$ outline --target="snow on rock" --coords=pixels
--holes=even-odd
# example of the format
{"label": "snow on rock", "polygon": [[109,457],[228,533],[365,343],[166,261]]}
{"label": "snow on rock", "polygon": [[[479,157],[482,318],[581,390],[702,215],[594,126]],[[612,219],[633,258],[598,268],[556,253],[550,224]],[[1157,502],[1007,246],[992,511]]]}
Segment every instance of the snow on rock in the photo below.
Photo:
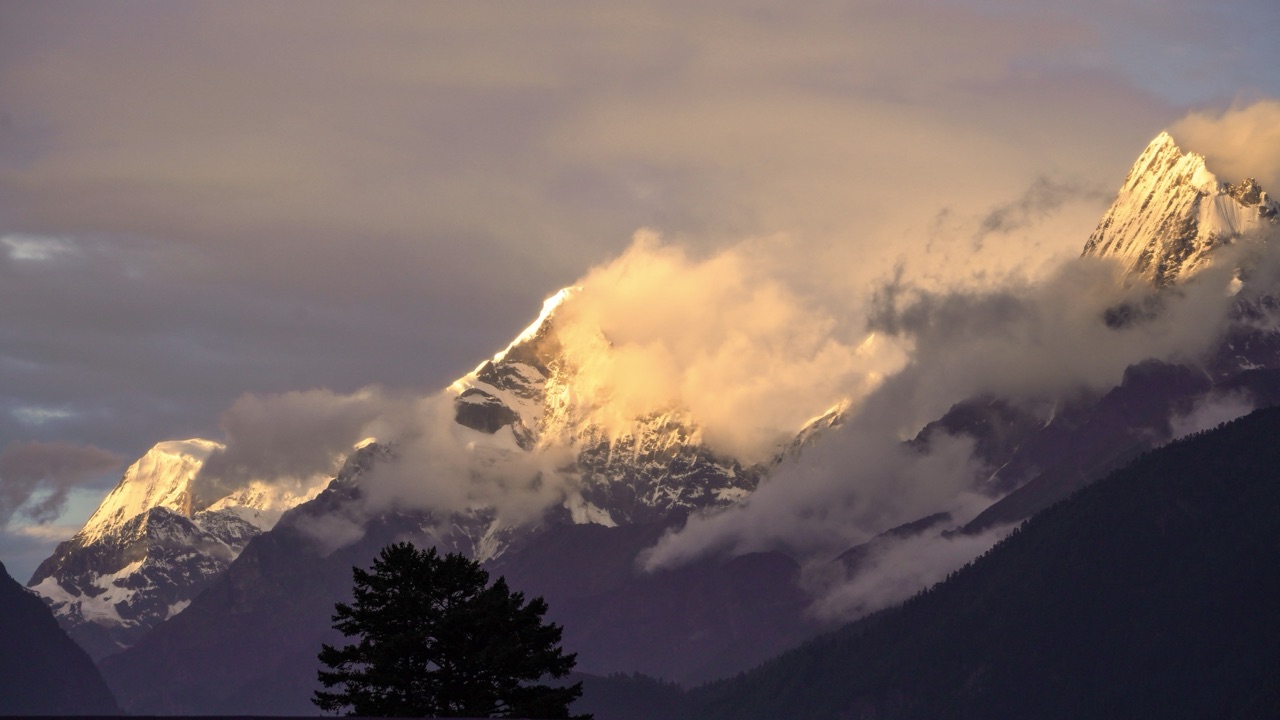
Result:
{"label": "snow on rock", "polygon": [[129,647],[150,629],[172,615],[227,568],[259,530],[229,513],[204,511],[190,519],[166,507],[154,507],[130,519],[122,527],[87,544],[78,536],[59,545],[55,553],[38,568],[29,587],[44,597],[64,629],[96,659]]}
{"label": "snow on rock", "polygon": [[[566,498],[562,509],[569,522],[608,524],[655,521],[739,502],[755,488],[763,469],[741,466],[737,461],[716,455],[703,443],[700,430],[687,414],[675,408],[660,409],[633,420],[627,432],[607,434],[590,410],[603,403],[574,396],[573,383],[577,370],[567,358],[556,328],[557,310],[581,296],[582,288],[571,287],[560,291],[545,301],[539,317],[502,351],[447,388],[454,401],[455,423],[473,432],[468,445],[472,450],[542,452],[568,449],[577,462],[565,470],[580,493]],[[613,350],[602,335],[590,352],[608,353]]]}
{"label": "snow on rock", "polygon": [[805,422],[790,443],[783,447],[774,459],[774,466],[789,461],[795,462],[809,448],[817,444],[833,430],[843,425],[847,418],[852,406],[848,399],[844,399],[832,406],[822,414]]}
{"label": "snow on rock", "polygon": [[1223,183],[1206,167],[1203,155],[1183,152],[1168,133],[1161,132],[1150,144],[1132,167],[1116,199],[1084,246],[1083,255],[1114,258],[1122,262],[1128,274],[1160,288],[1191,276],[1211,263],[1215,249],[1268,227],[1276,226],[1280,205],[1251,178],[1235,184]]}
{"label": "snow on rock", "polygon": [[305,482],[289,481],[271,483],[256,480],[209,505],[204,510],[209,513],[223,513],[232,515],[262,531],[270,530],[286,511],[316,496],[330,482],[326,475],[318,475]]}

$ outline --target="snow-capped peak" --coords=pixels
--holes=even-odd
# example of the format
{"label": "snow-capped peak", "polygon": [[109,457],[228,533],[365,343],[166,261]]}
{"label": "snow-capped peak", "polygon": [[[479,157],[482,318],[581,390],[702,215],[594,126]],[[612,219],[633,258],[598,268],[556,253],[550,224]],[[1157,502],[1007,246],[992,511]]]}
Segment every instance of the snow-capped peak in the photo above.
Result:
{"label": "snow-capped peak", "polygon": [[121,480],[102,502],[77,535],[87,544],[119,530],[131,519],[152,508],[162,507],[186,516],[190,516],[192,503],[191,482],[212,452],[223,447],[222,443],[198,438],[185,440],[159,442],[126,470]]}
{"label": "snow-capped peak", "polygon": [[520,333],[506,348],[493,356],[493,362],[500,362],[516,347],[535,338],[552,317],[557,309],[573,296],[580,292],[582,288],[578,286],[571,286],[562,289],[544,301],[541,311],[537,319]]}
{"label": "snow-capped peak", "polygon": [[46,599],[62,627],[96,659],[130,646],[154,626],[184,609],[191,599],[227,568],[252,538],[273,527],[285,511],[317,495],[329,481],[325,474],[306,479],[254,480],[231,492],[202,497],[195,483],[207,460],[225,446],[213,440],[196,438],[158,443],[127,469],[117,486],[108,494],[79,533],[61,545],[37,569],[28,586]]}
{"label": "snow-capped peak", "polygon": [[272,527],[283,512],[317,495],[328,482],[328,476],[322,474],[306,480],[270,482],[255,480],[223,497],[197,497],[193,482],[211,454],[226,447],[220,442],[199,438],[159,442],[127,469],[119,483],[103,500],[76,537],[86,545],[116,533],[134,518],[154,508],[165,508],[190,519],[202,511],[229,511],[263,531]]}
{"label": "snow-capped peak", "polygon": [[456,405],[458,426],[455,433],[465,446],[491,448],[502,452],[533,447],[543,422],[545,386],[552,371],[548,368],[560,351],[553,325],[556,312],[582,290],[572,285],[561,290],[545,300],[538,318],[520,333],[502,350],[450,385],[445,393]]}
{"label": "snow-capped peak", "polygon": [[1129,275],[1138,277],[1158,287],[1186,278],[1211,263],[1213,250],[1275,223],[1280,206],[1250,178],[1236,184],[1223,183],[1207,166],[1203,155],[1183,152],[1169,133],[1161,132],[1145,149],[1131,169],[1117,197],[1086,244],[1083,255],[1120,259]]}

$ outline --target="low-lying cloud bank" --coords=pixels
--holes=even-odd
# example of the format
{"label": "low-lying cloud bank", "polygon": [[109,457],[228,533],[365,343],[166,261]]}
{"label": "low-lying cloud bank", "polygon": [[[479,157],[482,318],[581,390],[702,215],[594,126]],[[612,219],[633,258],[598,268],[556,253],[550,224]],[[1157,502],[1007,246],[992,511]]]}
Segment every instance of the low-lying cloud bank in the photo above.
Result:
{"label": "low-lying cloud bank", "polygon": [[836,562],[810,565],[808,587],[817,599],[810,610],[816,618],[836,621],[852,619],[903,601],[923,589],[935,584],[991,548],[1010,531],[1010,527],[996,527],[975,535],[959,534],[926,533],[889,540],[872,550],[855,571],[850,572]]}

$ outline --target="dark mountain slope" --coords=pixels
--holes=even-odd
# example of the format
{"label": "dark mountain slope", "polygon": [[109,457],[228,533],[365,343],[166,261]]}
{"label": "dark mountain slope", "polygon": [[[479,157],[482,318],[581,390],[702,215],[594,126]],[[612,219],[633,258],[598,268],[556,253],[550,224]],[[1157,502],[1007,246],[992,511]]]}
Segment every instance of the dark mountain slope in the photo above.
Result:
{"label": "dark mountain slope", "polygon": [[1214,389],[1209,377],[1197,369],[1150,360],[1126,368],[1122,382],[1095,401],[1080,402],[1065,408],[1052,421],[1036,431],[1006,457],[995,455],[984,458],[999,469],[994,480],[999,488],[1013,491],[983,511],[966,526],[968,532],[980,532],[994,526],[1021,521],[1061,500],[1082,487],[1127,464],[1143,452],[1167,441],[1171,437],[1170,418],[1191,411],[1194,401]]}
{"label": "dark mountain slope", "polygon": [[749,554],[732,558],[707,558],[676,569],[650,573],[638,569],[634,558],[658,539],[665,528],[656,524],[609,527],[589,525],[553,526],[494,563],[490,569],[529,594],[543,596],[549,603],[548,618],[564,626],[564,646],[578,653],[578,670],[585,673],[640,672],[684,683],[704,682],[750,667],[816,634],[823,627],[803,613],[811,600],[799,586],[800,565],[786,555],[775,552]]}
{"label": "dark mountain slope", "polygon": [[0,564],[0,715],[98,715],[119,713],[115,701],[88,655],[66,635],[40,598],[22,588]]}
{"label": "dark mountain slope", "polygon": [[693,700],[704,718],[1280,718],[1280,438],[1280,409],[1269,409],[1153,452],[1029,520],[1017,533],[934,589],[792,651],[745,675],[697,690]]}

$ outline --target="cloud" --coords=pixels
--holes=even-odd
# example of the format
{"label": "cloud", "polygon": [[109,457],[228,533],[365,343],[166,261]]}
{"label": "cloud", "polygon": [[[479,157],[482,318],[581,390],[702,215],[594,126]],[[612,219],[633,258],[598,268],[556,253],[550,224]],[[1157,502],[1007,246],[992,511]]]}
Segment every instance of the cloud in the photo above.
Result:
{"label": "cloud", "polygon": [[1184,150],[1204,155],[1208,166],[1222,181],[1237,182],[1249,177],[1256,178],[1273,197],[1280,197],[1280,100],[1267,99],[1245,105],[1237,104],[1223,111],[1206,110],[1189,113],[1171,127],[1171,134]]}
{"label": "cloud", "polygon": [[[1229,292],[1236,267],[1228,255],[1257,248],[1243,244],[1189,282],[1158,295],[1145,288],[1124,289],[1119,266],[1110,261],[1079,257],[1063,264],[1042,282],[1018,282],[993,290],[936,292],[921,290],[903,282],[883,286],[871,311],[871,326],[912,345],[912,363],[891,391],[909,393],[906,404],[926,412],[914,420],[920,424],[946,410],[944,403],[975,395],[992,394],[1004,397],[1055,396],[1081,388],[1105,389],[1120,383],[1125,367],[1151,357],[1173,362],[1199,363],[1223,331],[1233,299]],[[1116,327],[1104,320],[1116,307],[1155,307],[1143,320]]]}
{"label": "cloud", "polygon": [[556,330],[567,360],[576,370],[571,389],[583,415],[615,434],[627,431],[635,419],[651,412],[677,409],[688,413],[711,447],[749,463],[766,460],[807,421],[844,397],[863,395],[896,359],[892,350],[866,339],[861,327],[839,323],[831,312],[774,277],[759,244],[744,243],[699,259],[649,232],[639,232],[632,246],[615,261],[595,268],[577,283],[583,289],[556,314]]}
{"label": "cloud", "polygon": [[[959,518],[973,515],[995,499],[985,493],[980,481],[992,471],[972,456],[970,439],[942,437],[923,450],[903,443],[958,401],[988,395],[1046,407],[1085,388],[1104,390],[1119,384],[1125,368],[1148,357],[1193,364],[1203,359],[1223,331],[1232,299],[1226,291],[1234,272],[1230,262],[1203,272],[1192,281],[1154,297],[1123,287],[1115,264],[1090,258],[1071,259],[1043,283],[1013,283],[997,289],[936,292],[919,289],[900,279],[883,286],[870,310],[870,327],[906,349],[907,361],[849,409],[849,419],[818,444],[775,472],[744,504],[710,516],[691,518],[682,530],[664,536],[642,561],[650,569],[677,565],[710,553],[782,548],[808,555],[837,552],[895,526],[944,510]],[[1157,303],[1154,315],[1118,328],[1105,322],[1107,309],[1125,303]]]}
{"label": "cloud", "polygon": [[919,224],[943,205],[984,208],[1020,193],[1036,175],[1099,177],[1169,116],[1164,104],[1078,59],[1077,49],[1097,45],[1088,20],[951,3],[814,4],[796,8],[667,2],[594,10],[551,8],[317,4],[300,13],[287,6],[136,4],[108,10],[87,4],[71,14],[40,3],[0,8],[0,219],[0,389],[0,406],[74,409],[77,415],[42,428],[12,427],[13,436],[92,443],[132,456],[162,437],[210,435],[219,412],[247,390],[261,395],[317,386],[346,394],[372,382],[417,394],[445,385],[505,341],[544,295],[623,251],[636,227],[657,227],[697,258],[748,237],[788,236],[790,245],[771,259],[777,276],[806,276],[834,317],[899,258],[948,274],[1024,262],[1026,253],[991,249],[973,261],[965,237],[921,259]]}
{"label": "cloud", "polygon": [[365,524],[368,518],[359,506],[344,506],[323,514],[306,514],[295,516],[292,521],[294,527],[310,539],[321,556],[327,556],[336,550],[358,541],[364,537],[366,531]]}
{"label": "cloud", "polygon": [[735,554],[780,548],[803,557],[831,556],[888,529],[937,512],[950,512],[958,518],[972,515],[987,502],[974,488],[983,468],[972,457],[972,442],[968,438],[941,436],[924,452],[902,444],[892,431],[893,421],[863,410],[790,463],[779,466],[743,504],[711,515],[692,517],[680,531],[668,533],[640,559],[647,570],[678,566],[709,553]]}
{"label": "cloud", "polygon": [[307,481],[317,475],[332,476],[357,443],[371,436],[392,437],[400,431],[395,425],[401,405],[371,386],[346,396],[322,389],[267,395],[243,395],[222,415],[221,424],[225,437],[225,447],[213,452],[204,463],[196,480],[196,494],[201,498],[218,499],[254,480],[276,483]]}
{"label": "cloud", "polygon": [[[837,563],[829,563],[827,568],[809,568],[810,590],[817,596],[810,610],[817,618],[829,621],[847,621],[904,601],[916,593],[939,582],[991,548],[1007,534],[1010,527],[991,528],[977,535],[925,533],[903,538],[884,538],[851,576]],[[820,572],[826,576],[816,577]]]}
{"label": "cloud", "polygon": [[541,519],[546,509],[563,502],[574,490],[574,475],[566,471],[575,460],[568,446],[552,445],[531,453],[519,448],[509,425],[490,435],[455,423],[454,395],[445,391],[413,402],[409,421],[393,445],[394,459],[388,462],[376,464],[362,481],[364,511],[370,515],[395,509],[419,509],[433,512],[444,523],[452,513],[491,513],[500,526],[510,527]]}
{"label": "cloud", "polygon": [[0,245],[3,245],[10,259],[17,261],[45,262],[55,260],[59,257],[74,252],[74,248],[69,244],[60,238],[35,236],[20,234],[11,234],[0,237]]}
{"label": "cloud", "polygon": [[[562,355],[570,422],[598,426],[616,437],[633,430],[635,420],[651,413],[673,411],[697,426],[701,439],[715,450],[747,463],[768,461],[810,419],[842,400],[861,399],[886,374],[902,363],[901,353],[891,344],[879,343],[859,323],[841,325],[816,297],[799,292],[803,279],[777,276],[772,262],[786,238],[751,240],[708,254],[665,242],[652,231],[640,231],[627,251],[610,263],[596,267],[576,282],[577,290],[556,308],[552,326]],[[264,458],[271,453],[312,452],[331,434],[330,449],[343,448],[375,415],[386,430],[378,436],[394,443],[394,458],[378,464],[361,480],[366,514],[406,508],[430,510],[445,521],[451,513],[495,512],[498,522],[512,526],[539,519],[548,508],[569,501],[578,493],[573,433],[560,438],[553,427],[532,453],[521,449],[507,426],[490,435],[456,424],[453,394],[444,392],[411,399],[389,408],[385,399],[368,404],[328,395],[308,399],[277,397],[267,403],[243,398],[224,418],[229,458],[243,442],[236,437],[252,438]],[[295,415],[330,427],[323,431],[300,425],[297,440],[271,438],[270,423],[293,424]],[[244,414],[264,430],[238,432],[231,420]],[[256,472],[283,472],[274,459],[255,463]],[[207,467],[212,475],[226,462],[215,454]],[[318,412],[309,406],[317,402],[326,407],[338,402],[337,412]],[[322,452],[312,459],[333,461]]]}
{"label": "cloud", "polygon": [[[837,551],[892,527],[940,511],[971,517],[992,501],[980,484],[992,471],[973,457],[970,438],[938,436],[924,450],[903,443],[956,402],[988,394],[1045,406],[1085,388],[1104,390],[1118,383],[1127,367],[1147,358],[1196,363],[1219,336],[1231,304],[1232,263],[1208,269],[1191,281],[1156,295],[1125,287],[1116,264],[1094,258],[1072,258],[1041,282],[1014,278],[998,288],[932,291],[899,277],[879,287],[860,322],[841,321],[815,296],[799,292],[796,279],[773,273],[774,242],[755,240],[702,256],[643,231],[619,259],[591,270],[555,313],[553,326],[567,363],[565,396],[580,419],[625,434],[638,416],[669,409],[688,416],[713,448],[748,462],[770,460],[803,422],[844,399],[849,417],[822,442],[780,466],[742,506],[689,521],[684,528],[663,538],[643,559],[649,569],[677,565],[710,552],[740,553],[780,546],[810,556]],[[501,524],[517,525],[536,520],[549,508],[575,497],[572,444],[544,441],[533,454],[520,449],[508,427],[491,436],[456,424],[452,395],[446,392],[392,403],[375,391],[349,396],[324,393],[241,400],[224,419],[231,455],[239,443],[253,442],[238,452],[258,458],[255,472],[286,474],[329,467],[376,423],[395,445],[396,460],[377,465],[364,480],[366,514],[406,508],[431,510],[444,522],[451,514],[494,510]],[[1125,325],[1107,324],[1108,312],[1125,303],[1157,309]]]}
{"label": "cloud", "polygon": [[980,249],[983,239],[994,233],[1004,234],[1030,228],[1068,203],[1080,200],[1102,200],[1110,197],[1107,193],[1097,188],[1089,188],[1079,183],[1052,179],[1044,176],[1036,178],[1023,194],[1015,200],[995,207],[979,221],[979,227],[974,236],[975,247]]}
{"label": "cloud", "polygon": [[120,467],[124,459],[114,453],[95,447],[33,441],[8,444],[0,454],[0,527],[6,526],[15,514],[21,514],[39,523],[49,523],[62,512],[68,495],[74,488],[102,484],[104,475]]}

